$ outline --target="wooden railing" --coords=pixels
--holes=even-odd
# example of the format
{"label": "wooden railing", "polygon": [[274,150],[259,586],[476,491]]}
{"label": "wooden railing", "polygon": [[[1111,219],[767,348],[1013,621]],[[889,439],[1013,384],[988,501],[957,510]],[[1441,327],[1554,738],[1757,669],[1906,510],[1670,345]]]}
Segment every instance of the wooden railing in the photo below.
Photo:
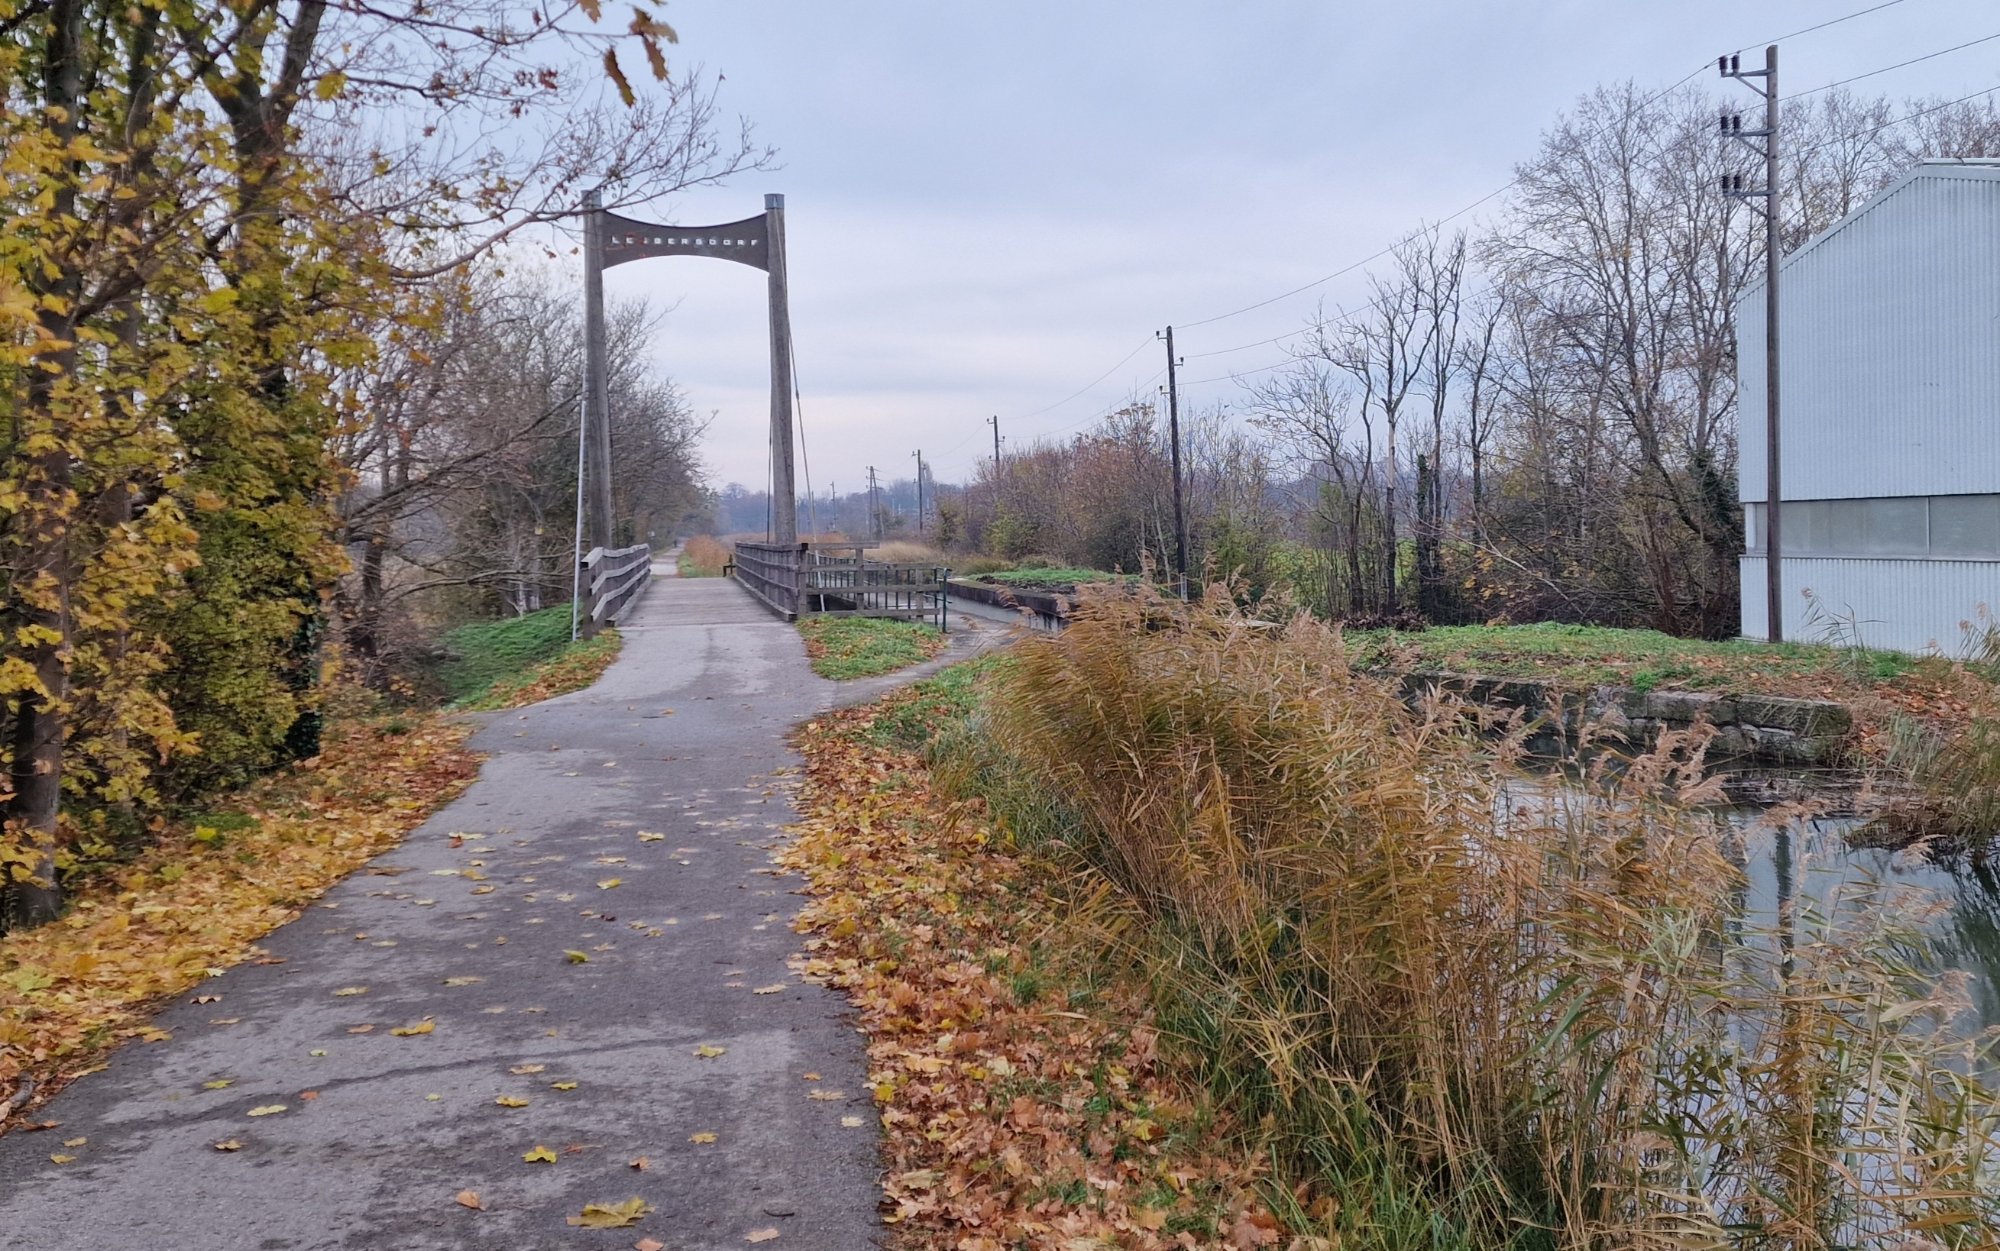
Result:
{"label": "wooden railing", "polygon": [[933,565],[897,564],[868,560],[864,544],[778,544],[738,541],[733,568],[737,579],[783,619],[793,620],[802,615],[871,616],[930,621],[942,631],[948,627],[949,569]]}
{"label": "wooden railing", "polygon": [[949,570],[937,565],[883,563],[866,559],[856,547],[853,556],[842,556],[831,550],[810,551],[801,590],[806,610],[814,615],[887,617],[910,620],[928,620],[942,632],[948,626]]}
{"label": "wooden railing", "polygon": [[803,544],[785,545],[740,541],[735,544],[734,572],[737,580],[786,621],[795,620],[800,612],[806,549]]}
{"label": "wooden railing", "polygon": [[649,544],[617,549],[594,548],[581,559],[585,611],[582,615],[582,633],[591,636],[604,626],[627,619],[650,583],[652,556]]}

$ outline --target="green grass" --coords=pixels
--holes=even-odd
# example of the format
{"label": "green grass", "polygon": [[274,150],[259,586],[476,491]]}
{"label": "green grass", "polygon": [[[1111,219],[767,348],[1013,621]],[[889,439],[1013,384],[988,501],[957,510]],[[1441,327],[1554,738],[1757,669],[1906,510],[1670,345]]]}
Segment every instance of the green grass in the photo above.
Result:
{"label": "green grass", "polygon": [[1003,655],[991,654],[945,667],[934,675],[913,685],[909,691],[873,721],[868,734],[876,742],[917,751],[928,750],[934,737],[941,732],[957,732],[967,724],[979,700],[979,684],[985,675],[1008,663]]}
{"label": "green grass", "polygon": [[805,640],[814,671],[824,678],[847,680],[889,673],[917,664],[937,654],[945,646],[943,636],[933,627],[921,623],[869,617],[803,617],[797,626]]}
{"label": "green grass", "polygon": [[985,580],[1008,586],[1032,589],[1065,590],[1072,589],[1079,584],[1128,580],[1131,575],[1122,575],[1099,570],[1075,567],[1056,567],[1052,568],[1023,568],[1003,571],[982,575]]}
{"label": "green grass", "polygon": [[542,664],[559,658],[571,649],[571,608],[567,603],[518,617],[464,625],[445,634],[439,643],[446,656],[438,675],[450,702],[462,706],[478,703],[501,681],[521,677]]}
{"label": "green grass", "polygon": [[1359,665],[1370,668],[1440,668],[1498,676],[1546,679],[1577,686],[1626,685],[1642,689],[1732,690],[1807,694],[1859,688],[1898,678],[1925,662],[1900,653],[1813,643],[1768,644],[1749,640],[1711,641],[1679,638],[1654,631],[1545,623],[1519,626],[1436,627],[1419,632],[1361,631],[1348,634]]}

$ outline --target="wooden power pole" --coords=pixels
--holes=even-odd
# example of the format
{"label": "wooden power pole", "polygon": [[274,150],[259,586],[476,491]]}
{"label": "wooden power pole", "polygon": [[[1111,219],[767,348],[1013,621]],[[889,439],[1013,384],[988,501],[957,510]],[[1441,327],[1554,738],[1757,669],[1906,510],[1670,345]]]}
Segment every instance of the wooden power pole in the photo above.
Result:
{"label": "wooden power pole", "polygon": [[1183,505],[1181,445],[1178,420],[1177,370],[1178,362],[1174,351],[1173,328],[1169,326],[1163,331],[1167,355],[1168,401],[1169,405],[1172,485],[1175,539],[1175,568],[1181,599],[1187,599],[1187,565],[1186,530]]}

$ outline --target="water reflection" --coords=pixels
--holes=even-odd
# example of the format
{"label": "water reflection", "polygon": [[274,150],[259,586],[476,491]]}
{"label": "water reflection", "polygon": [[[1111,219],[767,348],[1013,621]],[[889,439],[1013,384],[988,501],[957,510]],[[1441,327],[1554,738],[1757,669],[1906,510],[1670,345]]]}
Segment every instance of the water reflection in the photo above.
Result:
{"label": "water reflection", "polygon": [[1941,902],[1923,926],[1939,971],[1962,970],[1969,979],[1968,989],[1980,1026],[2000,1026],[2000,883],[1990,867],[1936,862],[1919,853],[1852,846],[1848,840],[1856,824],[1851,820],[1821,819],[1774,828],[1766,813],[1756,809],[1733,809],[1723,814],[1741,836],[1746,879],[1745,921],[1776,926],[1782,909],[1790,902],[1822,911],[1873,886],[1914,889]]}

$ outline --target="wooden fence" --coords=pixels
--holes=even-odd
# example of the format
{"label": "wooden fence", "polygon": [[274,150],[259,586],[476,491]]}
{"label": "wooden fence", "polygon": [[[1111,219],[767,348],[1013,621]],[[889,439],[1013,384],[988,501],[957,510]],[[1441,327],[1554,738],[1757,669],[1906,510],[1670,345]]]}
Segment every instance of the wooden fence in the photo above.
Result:
{"label": "wooden fence", "polygon": [[949,569],[939,566],[869,560],[864,544],[808,544],[780,545],[738,541],[735,562],[736,575],[743,584],[787,621],[802,615],[867,616],[928,621],[942,631],[948,629]]}
{"label": "wooden fence", "polygon": [[617,549],[594,548],[581,559],[586,611],[583,615],[581,632],[586,636],[593,635],[606,625],[627,619],[650,583],[652,556],[649,544]]}

